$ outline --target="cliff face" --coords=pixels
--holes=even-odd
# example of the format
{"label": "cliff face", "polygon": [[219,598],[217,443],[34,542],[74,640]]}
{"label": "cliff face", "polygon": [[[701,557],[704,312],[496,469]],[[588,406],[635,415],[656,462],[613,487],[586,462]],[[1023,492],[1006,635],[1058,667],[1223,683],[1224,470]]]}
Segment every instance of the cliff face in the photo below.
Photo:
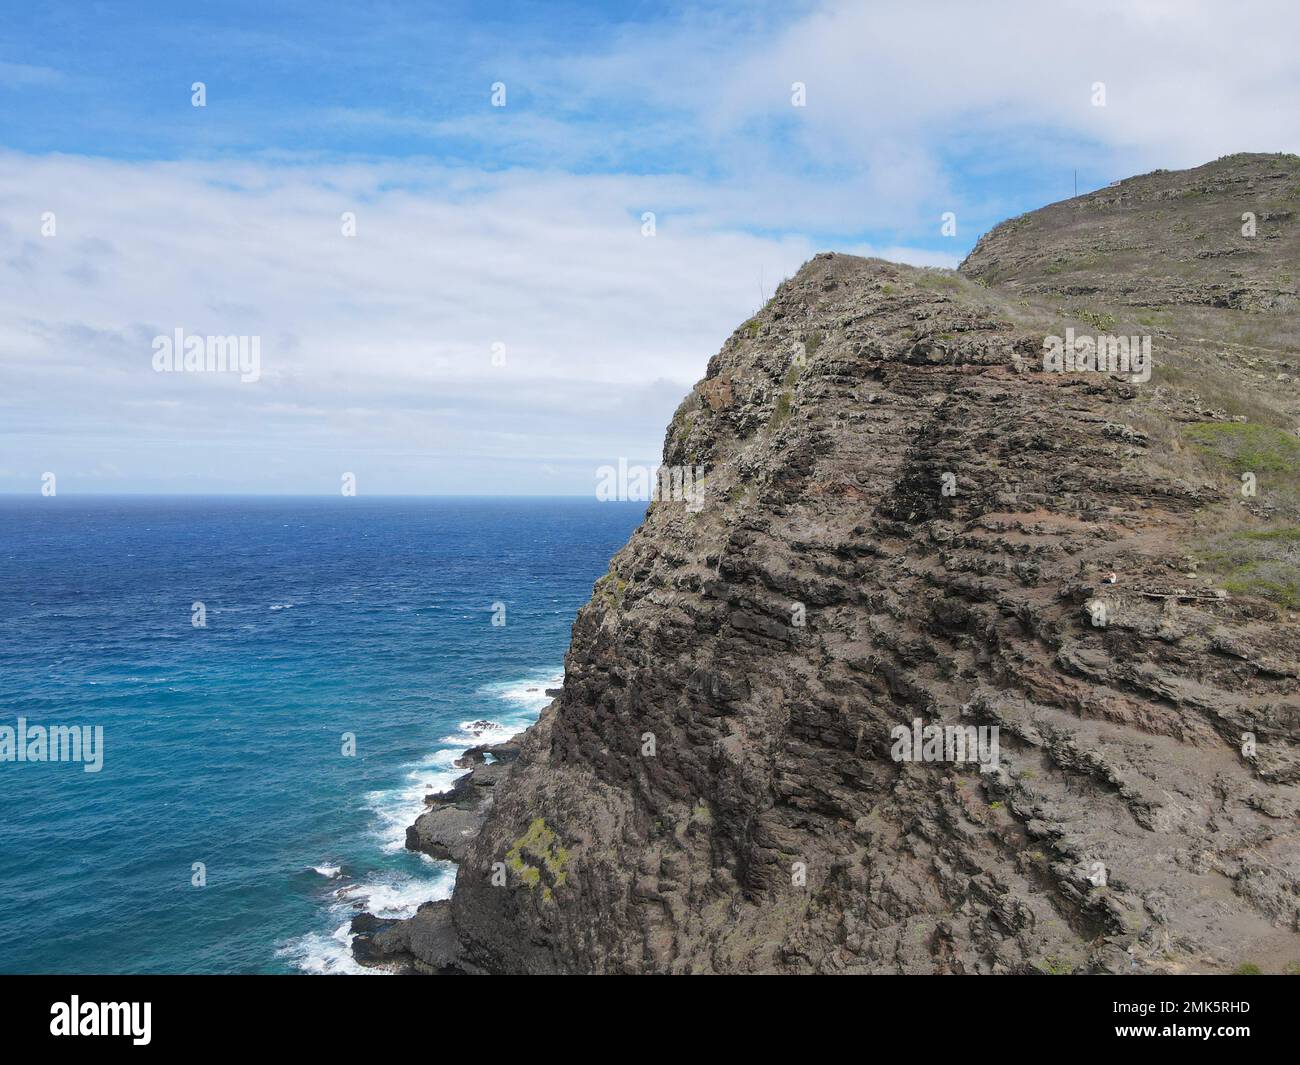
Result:
{"label": "cliff face", "polygon": [[[525,736],[461,865],[453,901],[427,909],[396,937],[421,968],[501,972],[827,972],[1214,971],[1249,962],[1274,972],[1300,961],[1300,597],[1295,306],[1300,159],[1241,155],[1184,174],[1153,174],[1008,222],[987,235],[958,273],[838,255],[818,255],[727,341],[667,429],[664,464],[706,468],[704,507],[657,502],[576,619],[562,694]],[[1076,332],[1151,336],[1154,374],[1044,371],[1044,337]],[[897,759],[896,726],[998,726],[998,765]],[[1244,211],[1258,215],[1256,236],[1240,235]]]}

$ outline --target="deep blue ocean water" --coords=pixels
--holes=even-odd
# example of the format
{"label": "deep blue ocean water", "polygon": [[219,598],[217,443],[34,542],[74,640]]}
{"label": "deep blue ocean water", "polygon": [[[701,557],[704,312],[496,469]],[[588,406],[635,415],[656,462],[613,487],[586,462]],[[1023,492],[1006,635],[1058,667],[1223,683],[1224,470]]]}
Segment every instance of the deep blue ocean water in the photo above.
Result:
{"label": "deep blue ocean water", "polygon": [[[558,682],[574,615],[644,512],[644,504],[528,499],[0,497],[0,724],[103,725],[104,768],[87,774],[79,764],[0,762],[0,972],[351,972],[346,924],[359,908],[397,917],[449,892],[455,868],[403,850],[404,832],[428,792],[454,780],[453,758],[478,738],[462,726],[484,718],[500,726],[483,739],[517,732],[548,701],[541,690]],[[192,625],[193,603],[206,606],[206,628]],[[342,755],[344,732],[356,736],[356,756]],[[206,866],[206,887],[192,886],[196,861]],[[491,625],[497,602],[505,604],[505,626]]]}

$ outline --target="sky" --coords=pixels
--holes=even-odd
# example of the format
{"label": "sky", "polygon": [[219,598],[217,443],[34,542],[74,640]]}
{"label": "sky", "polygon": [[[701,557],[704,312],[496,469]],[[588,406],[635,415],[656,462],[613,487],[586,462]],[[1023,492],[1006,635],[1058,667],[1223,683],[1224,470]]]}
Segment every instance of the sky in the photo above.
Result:
{"label": "sky", "polygon": [[[1153,0],[1035,2],[623,3],[48,3],[0,0],[0,492],[36,493],[51,472],[60,492],[337,494],[347,472],[361,494],[593,494],[600,465],[657,462],[667,421],[728,335],[813,254],[828,249],[950,269],[997,221],[1074,194],[1153,169],[1191,167],[1232,152],[1300,150],[1300,4]],[[175,334],[257,338],[258,374],[158,371],[156,345]]]}

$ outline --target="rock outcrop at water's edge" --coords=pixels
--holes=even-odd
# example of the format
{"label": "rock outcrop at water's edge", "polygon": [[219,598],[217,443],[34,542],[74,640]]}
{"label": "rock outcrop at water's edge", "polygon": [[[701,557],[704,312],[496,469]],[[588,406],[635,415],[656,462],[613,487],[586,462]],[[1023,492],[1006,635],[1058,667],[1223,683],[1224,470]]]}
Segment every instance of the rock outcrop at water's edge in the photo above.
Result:
{"label": "rock outcrop at water's edge", "polygon": [[[355,954],[367,963],[420,972],[756,972],[997,973],[1285,971],[1300,964],[1300,623],[1300,351],[1294,331],[1300,171],[1297,157],[1250,155],[1133,179],[997,226],[956,273],[835,254],[817,255],[730,337],[668,426],[663,463],[707,469],[703,508],[655,502],[575,620],[562,692],[504,757],[480,763],[412,827],[413,846],[460,863],[454,895],[401,923],[358,917]],[[1044,337],[1081,333],[1152,336],[1153,375],[1044,372]],[[922,723],[998,727],[998,766],[894,760],[894,728]],[[1242,233],[1243,211],[1259,219],[1255,237]]]}
{"label": "rock outcrop at water's edge", "polygon": [[[426,809],[407,830],[406,847],[439,860],[463,862],[492,805],[494,790],[519,754],[521,735],[505,742],[471,747],[455,763],[468,771],[446,791],[426,797]],[[449,900],[426,902],[411,919],[384,919],[364,912],[352,920],[353,955],[360,964],[399,973],[450,974],[467,971],[452,927]]]}

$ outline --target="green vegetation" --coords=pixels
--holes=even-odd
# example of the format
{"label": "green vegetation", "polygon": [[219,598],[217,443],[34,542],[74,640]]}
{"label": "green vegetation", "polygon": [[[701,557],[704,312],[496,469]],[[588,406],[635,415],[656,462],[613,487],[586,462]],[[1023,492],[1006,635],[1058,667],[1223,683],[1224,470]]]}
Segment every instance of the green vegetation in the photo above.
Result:
{"label": "green vegetation", "polygon": [[[1300,610],[1300,525],[1279,525],[1272,528],[1236,531],[1218,536],[1199,552],[1199,557],[1222,582],[1223,587],[1234,595],[1265,599],[1287,610]],[[1277,426],[1249,423],[1204,423],[1185,427],[1184,434],[1209,458],[1238,476],[1249,473],[1257,477],[1259,493],[1286,504],[1300,497],[1300,440]]]}
{"label": "green vegetation", "polygon": [[760,495],[761,490],[759,485],[751,481],[738,481],[732,485],[727,494],[729,502],[746,506],[752,504]]}
{"label": "green vegetation", "polygon": [[1074,259],[1063,257],[1057,257],[1050,264],[1043,268],[1043,274],[1054,275],[1069,272],[1098,269],[1103,265],[1101,259],[1096,255],[1087,255]]}
{"label": "green vegetation", "polygon": [[1251,963],[1243,963],[1233,970],[1232,975],[1262,975],[1262,970],[1257,964]]}
{"label": "green vegetation", "polygon": [[1275,529],[1267,530],[1249,531],[1236,534],[1238,538],[1254,542],[1289,544],[1300,543],[1300,526],[1291,526]]}
{"label": "green vegetation", "polygon": [[627,581],[620,577],[615,572],[611,571],[598,579],[593,588],[594,594],[599,595],[606,604],[616,609],[622,607],[624,596],[627,586]]}
{"label": "green vegetation", "polygon": [[1072,308],[1067,313],[1103,332],[1107,332],[1114,327],[1116,320],[1113,314],[1086,309]]}
{"label": "green vegetation", "polygon": [[1300,609],[1300,526],[1285,526],[1272,529],[1242,531],[1219,537],[1200,557],[1222,580],[1223,586],[1235,595],[1250,596],[1266,599],[1290,610]]}
{"label": "green vegetation", "polygon": [[698,393],[692,392],[675,411],[669,427],[669,435],[674,438],[689,434],[694,418],[700,412],[691,404],[698,403]]}
{"label": "green vegetation", "polygon": [[962,286],[961,280],[955,272],[941,268],[927,268],[922,269],[916,277],[917,284],[926,288],[954,291],[959,290]]}
{"label": "green vegetation", "polygon": [[1196,444],[1228,464],[1234,473],[1277,474],[1288,475],[1293,482],[1300,474],[1300,439],[1277,427],[1248,422],[1244,423],[1203,423],[1187,427],[1184,432]]}
{"label": "green vegetation", "polygon": [[[783,378],[782,388],[775,402],[768,426],[769,430],[778,429],[788,421],[791,414],[794,391],[795,386],[804,368],[804,360],[794,361]],[[811,337],[807,344],[809,354],[816,350]],[[820,334],[814,334],[820,344]]]}
{"label": "green vegetation", "polygon": [[789,419],[792,405],[792,392],[788,389],[783,389],[779,395],[769,423],[769,429],[778,429]]}
{"label": "green vegetation", "polygon": [[563,886],[567,875],[566,869],[570,859],[568,851],[557,844],[557,836],[546,824],[545,819],[539,818],[532,821],[526,833],[514,842],[506,856],[507,865],[531,891],[540,883],[542,869],[546,870],[550,883],[543,888],[542,896],[545,901],[551,901],[553,888]]}

